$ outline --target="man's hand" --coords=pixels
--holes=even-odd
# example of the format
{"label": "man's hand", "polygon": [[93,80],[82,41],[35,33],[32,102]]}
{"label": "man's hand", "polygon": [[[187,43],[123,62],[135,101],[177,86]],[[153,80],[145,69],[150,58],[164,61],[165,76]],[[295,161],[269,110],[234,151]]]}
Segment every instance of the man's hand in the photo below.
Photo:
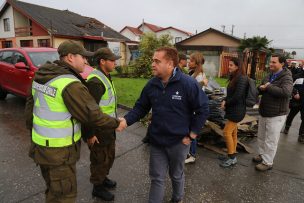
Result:
{"label": "man's hand", "polygon": [[125,119],[126,118],[120,118],[122,117],[118,118],[120,122],[118,127],[116,129],[117,132],[121,132],[122,131],[127,127],[127,123]]}
{"label": "man's hand", "polygon": [[182,141],[182,142],[184,145],[188,145],[192,143],[191,142],[190,136],[192,139],[196,139],[197,136],[198,135],[192,132],[191,131],[189,136],[185,136]]}
{"label": "man's hand", "polygon": [[297,100],[301,99],[300,98],[300,96],[301,95],[298,94],[294,95],[294,98]]}
{"label": "man's hand", "polygon": [[88,139],[87,138],[87,143],[89,147],[92,147],[95,143],[95,142],[99,144],[99,141],[97,137],[95,136],[92,137]]}
{"label": "man's hand", "polygon": [[265,91],[267,87],[270,83],[268,81],[266,84],[262,85],[259,87],[261,91]]}

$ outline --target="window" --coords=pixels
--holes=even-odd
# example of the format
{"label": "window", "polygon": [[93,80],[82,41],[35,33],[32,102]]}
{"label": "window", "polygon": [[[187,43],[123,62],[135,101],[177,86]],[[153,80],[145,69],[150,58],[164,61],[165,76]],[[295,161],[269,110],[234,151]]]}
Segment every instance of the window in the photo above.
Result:
{"label": "window", "polygon": [[3,54],[1,58],[1,61],[8,63],[12,63],[12,56],[13,52],[9,51],[5,51],[4,53],[3,51]]}
{"label": "window", "polygon": [[20,46],[23,47],[33,47],[33,40],[20,40]]}
{"label": "window", "polygon": [[39,39],[37,40],[38,42],[38,47],[50,47],[50,39]]}
{"label": "window", "polygon": [[182,37],[175,37],[175,43],[177,43],[181,41],[182,41]]}
{"label": "window", "polygon": [[27,63],[26,59],[23,54],[19,53],[20,52],[15,52],[13,60],[13,64],[15,64],[19,62],[24,62],[25,64],[26,66],[27,64]]}
{"label": "window", "polygon": [[10,31],[10,25],[9,18],[5,18],[4,20],[3,18],[4,28],[5,33],[6,32]]}
{"label": "window", "polygon": [[31,59],[31,60],[36,67],[39,67],[47,62],[47,61],[52,62],[56,60],[59,60],[59,55],[57,51],[51,51],[47,52],[28,52],[28,54]]}
{"label": "window", "polygon": [[12,46],[12,41],[2,41],[2,48],[11,48]]}

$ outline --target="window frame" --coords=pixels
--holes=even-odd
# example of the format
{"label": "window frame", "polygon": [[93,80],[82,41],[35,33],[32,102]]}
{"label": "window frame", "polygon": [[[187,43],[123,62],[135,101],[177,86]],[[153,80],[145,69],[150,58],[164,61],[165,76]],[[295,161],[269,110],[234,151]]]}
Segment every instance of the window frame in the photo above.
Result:
{"label": "window frame", "polygon": [[10,18],[4,18],[3,20],[4,32],[10,32],[11,31],[10,28]]}

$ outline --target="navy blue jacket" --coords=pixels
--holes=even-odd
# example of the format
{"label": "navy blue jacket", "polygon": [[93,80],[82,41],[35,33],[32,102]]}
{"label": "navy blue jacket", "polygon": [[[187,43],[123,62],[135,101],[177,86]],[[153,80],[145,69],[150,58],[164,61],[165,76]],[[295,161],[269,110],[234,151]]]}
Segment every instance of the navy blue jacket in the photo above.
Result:
{"label": "navy blue jacket", "polygon": [[159,78],[155,77],[150,80],[143,89],[140,96],[132,110],[125,116],[128,125],[131,125],[139,120],[139,119],[144,117],[150,110],[152,107],[152,120],[148,130],[150,141],[151,144],[161,146],[171,146],[179,142],[192,131],[197,134],[199,133],[207,118],[209,113],[208,104],[208,99],[206,95],[199,86],[196,80],[184,74],[176,67],[175,73],[170,79],[167,85],[165,87]]}

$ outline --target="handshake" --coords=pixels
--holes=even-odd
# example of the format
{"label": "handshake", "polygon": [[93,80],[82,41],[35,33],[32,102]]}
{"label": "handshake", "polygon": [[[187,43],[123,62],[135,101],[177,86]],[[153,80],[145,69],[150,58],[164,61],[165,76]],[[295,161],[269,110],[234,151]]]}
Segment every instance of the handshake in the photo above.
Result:
{"label": "handshake", "polygon": [[118,120],[120,121],[119,125],[116,129],[117,132],[121,132],[125,129],[127,128],[127,123],[125,119],[126,118],[119,117]]}

